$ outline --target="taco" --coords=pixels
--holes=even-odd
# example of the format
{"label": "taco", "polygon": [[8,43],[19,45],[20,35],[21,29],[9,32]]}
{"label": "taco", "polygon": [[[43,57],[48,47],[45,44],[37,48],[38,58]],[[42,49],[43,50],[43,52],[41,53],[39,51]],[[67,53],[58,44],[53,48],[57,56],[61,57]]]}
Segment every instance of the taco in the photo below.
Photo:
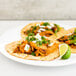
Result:
{"label": "taco", "polygon": [[55,38],[58,38],[56,37],[60,35],[58,33],[62,32],[60,33],[63,34],[61,33],[65,31],[64,28],[63,28],[56,24],[47,22],[34,22],[36,23],[31,23],[25,26],[21,31],[21,37],[24,38],[29,35],[30,36],[36,35],[38,33],[41,35],[39,36],[44,36],[48,38],[49,38],[54,35]]}
{"label": "taco", "polygon": [[5,48],[9,54],[10,54],[17,57],[28,60],[35,60],[48,61],[53,60],[59,57],[59,43],[53,42],[49,40],[42,36],[40,41],[37,37],[32,36],[28,36],[27,38],[26,36],[26,40],[23,40],[17,41],[7,44]]}
{"label": "taco", "polygon": [[76,28],[71,28],[73,29],[69,29],[66,34],[66,35],[63,36],[58,39],[57,39],[60,43],[64,43],[68,44],[71,48],[71,52],[74,53],[76,53]]}

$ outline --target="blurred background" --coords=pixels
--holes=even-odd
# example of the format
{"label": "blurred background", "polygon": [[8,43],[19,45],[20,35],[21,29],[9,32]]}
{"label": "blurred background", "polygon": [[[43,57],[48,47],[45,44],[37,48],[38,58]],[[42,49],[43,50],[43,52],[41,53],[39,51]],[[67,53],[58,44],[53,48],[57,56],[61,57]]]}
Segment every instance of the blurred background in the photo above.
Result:
{"label": "blurred background", "polygon": [[48,19],[57,20],[75,20],[76,18],[76,0],[0,0],[0,19],[3,20],[7,20],[5,19],[10,20],[50,20]]}

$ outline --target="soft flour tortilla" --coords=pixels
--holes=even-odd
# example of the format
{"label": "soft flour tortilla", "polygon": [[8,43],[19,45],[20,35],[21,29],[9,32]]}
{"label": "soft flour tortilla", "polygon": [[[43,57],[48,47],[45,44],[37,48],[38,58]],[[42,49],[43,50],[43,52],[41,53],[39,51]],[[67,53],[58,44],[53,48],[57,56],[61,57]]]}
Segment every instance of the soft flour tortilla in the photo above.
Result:
{"label": "soft flour tortilla", "polygon": [[76,28],[72,28],[68,30],[61,29],[60,32],[58,32],[55,36],[55,34],[49,37],[48,39],[55,41],[63,36],[67,34],[73,33],[75,29]]}
{"label": "soft flour tortilla", "polygon": [[[24,32],[25,30],[29,30],[31,26],[36,26],[37,24],[41,24],[42,22],[35,22],[35,23],[31,23],[27,25],[21,30],[21,36],[22,38],[25,39],[25,37],[27,37],[27,35],[26,34],[24,34]],[[57,39],[58,38],[58,35],[60,37],[60,35],[63,35],[63,33],[65,31],[64,28],[60,27],[61,28],[59,32],[57,32],[57,35],[54,34],[54,35],[51,35],[50,37],[46,37],[50,39],[51,38],[52,39],[53,38],[53,39]],[[52,23],[50,23],[51,25]],[[61,34],[59,35],[59,34]]]}
{"label": "soft flour tortilla", "polygon": [[[73,33],[76,28],[72,28],[66,31],[64,31],[62,36],[58,37],[58,39],[62,37],[63,36],[68,34],[68,35],[72,33]],[[71,48],[71,51],[72,53],[76,53],[76,49],[75,48]],[[61,44],[62,42],[57,41]]]}
{"label": "soft flour tortilla", "polygon": [[10,43],[5,46],[5,48],[9,54],[10,54],[17,57],[28,60],[35,60],[48,61],[53,60],[59,57],[59,49],[60,48],[56,49],[57,50],[48,55],[43,57],[39,56],[38,57],[26,54],[17,53],[13,53],[14,49],[17,47],[17,43],[18,44],[22,41],[16,41],[11,43]]}
{"label": "soft flour tortilla", "polygon": [[73,29],[69,29],[68,31],[63,29],[59,30],[61,31],[59,32],[58,33],[53,35],[48,38],[49,39],[54,41],[60,38],[65,35],[73,32],[75,28],[71,28]]}

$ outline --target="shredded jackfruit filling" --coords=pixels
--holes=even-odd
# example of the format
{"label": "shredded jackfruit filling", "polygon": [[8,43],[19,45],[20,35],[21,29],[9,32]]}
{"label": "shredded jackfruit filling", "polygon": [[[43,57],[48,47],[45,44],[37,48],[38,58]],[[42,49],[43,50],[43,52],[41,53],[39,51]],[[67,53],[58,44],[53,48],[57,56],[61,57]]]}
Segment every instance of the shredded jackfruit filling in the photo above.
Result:
{"label": "shredded jackfruit filling", "polygon": [[[23,41],[17,45],[17,46],[14,51],[14,53],[22,53],[31,55],[36,56],[46,56],[51,52],[52,52],[53,49],[52,49],[54,44],[54,46],[56,45],[54,43],[51,43],[51,41],[47,39],[43,36],[41,36],[41,40],[38,39],[34,36],[29,36],[27,37],[26,37],[25,41]],[[56,44],[57,48],[58,46],[58,44]],[[35,40],[35,44],[34,42]],[[57,49],[56,47],[53,48],[56,48]],[[51,47],[52,47],[52,48],[51,49]],[[48,53],[47,54],[47,52],[48,52]]]}

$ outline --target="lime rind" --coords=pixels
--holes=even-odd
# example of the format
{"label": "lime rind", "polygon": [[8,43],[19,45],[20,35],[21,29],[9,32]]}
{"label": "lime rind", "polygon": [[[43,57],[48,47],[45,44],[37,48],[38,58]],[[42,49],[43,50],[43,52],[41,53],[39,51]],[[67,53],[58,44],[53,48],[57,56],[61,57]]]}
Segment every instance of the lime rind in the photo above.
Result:
{"label": "lime rind", "polygon": [[68,49],[67,52],[60,58],[63,59],[69,59],[71,55],[71,49],[68,45]]}
{"label": "lime rind", "polygon": [[59,46],[60,56],[61,59],[66,59],[70,58],[71,54],[71,48],[68,46],[70,45],[68,45],[64,43],[65,44],[62,44]]}

